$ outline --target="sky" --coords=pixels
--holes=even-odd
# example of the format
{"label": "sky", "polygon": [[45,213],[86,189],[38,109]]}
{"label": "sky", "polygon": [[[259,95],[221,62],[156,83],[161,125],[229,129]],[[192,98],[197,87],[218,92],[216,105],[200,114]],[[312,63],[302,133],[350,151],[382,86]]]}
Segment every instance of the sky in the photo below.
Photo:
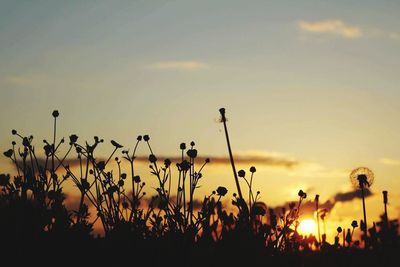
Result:
{"label": "sky", "polygon": [[[59,136],[79,135],[81,142],[97,135],[108,141],[113,139],[128,147],[133,147],[137,134],[149,134],[155,151],[159,156],[178,156],[180,142],[195,141],[200,154],[206,157],[227,157],[227,152],[222,125],[218,122],[220,106],[226,108],[232,144],[240,168],[248,169],[253,164],[258,168],[255,184],[261,192],[262,200],[269,205],[277,205],[296,199],[299,188],[308,191],[310,196],[320,193],[322,201],[332,200],[337,194],[353,191],[348,177],[352,169],[362,166],[370,167],[375,172],[375,182],[372,188],[373,195],[367,199],[371,219],[376,220],[382,211],[381,190],[389,190],[389,217],[400,218],[400,146],[398,141],[400,106],[399,74],[400,58],[400,1],[119,1],[16,1],[0,0],[0,148],[5,152],[13,139],[10,129],[17,129],[21,134],[34,136],[38,145],[52,134],[52,110],[60,110]],[[204,195],[223,183],[234,192],[234,184],[229,164],[210,164],[205,171],[199,196]],[[331,212],[332,223],[350,224],[355,214],[361,218],[361,202],[357,200],[337,203]],[[100,156],[106,157],[113,149],[108,142],[100,150]],[[4,156],[0,161],[1,172],[12,171]],[[143,173],[151,181],[147,166],[142,164]],[[142,146],[138,152],[146,156],[149,152]],[[247,160],[258,158],[251,165]]]}

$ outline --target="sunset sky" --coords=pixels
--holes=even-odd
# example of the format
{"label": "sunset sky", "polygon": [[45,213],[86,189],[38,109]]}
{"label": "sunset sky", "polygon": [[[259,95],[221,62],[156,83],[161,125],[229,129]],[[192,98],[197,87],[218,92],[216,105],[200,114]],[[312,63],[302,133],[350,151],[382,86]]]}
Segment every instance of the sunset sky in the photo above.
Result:
{"label": "sunset sky", "polygon": [[[367,166],[374,171],[376,180],[371,190],[375,194],[367,199],[368,216],[374,221],[382,211],[381,190],[389,190],[389,217],[400,217],[400,74],[400,1],[128,1],[26,1],[0,0],[0,148],[5,152],[14,139],[10,129],[16,129],[22,134],[35,136],[39,148],[44,138],[50,139],[52,132],[51,111],[60,110],[59,136],[79,135],[80,143],[97,135],[107,140],[100,150],[100,156],[105,157],[112,151],[111,138],[128,147],[133,147],[137,134],[149,134],[156,154],[162,156],[178,156],[180,142],[195,141],[201,156],[226,157],[227,153],[222,124],[218,123],[220,106],[226,108],[233,150],[238,159],[238,169],[256,165],[255,187],[261,191],[262,200],[273,207],[296,199],[299,188],[308,192],[311,200],[318,192],[322,202],[334,199],[335,195],[352,191],[348,173],[356,167]],[[199,197],[206,195],[220,185],[227,185],[230,194],[235,190],[230,166],[225,163],[211,164],[205,170]],[[349,228],[352,218],[361,219],[361,200],[336,203],[330,215],[334,228],[339,223]],[[0,157],[0,172],[12,171],[6,157]],[[146,162],[140,167],[143,178],[151,180]],[[146,147],[142,144],[139,154],[148,155]],[[258,159],[254,164],[247,163],[246,159]]]}

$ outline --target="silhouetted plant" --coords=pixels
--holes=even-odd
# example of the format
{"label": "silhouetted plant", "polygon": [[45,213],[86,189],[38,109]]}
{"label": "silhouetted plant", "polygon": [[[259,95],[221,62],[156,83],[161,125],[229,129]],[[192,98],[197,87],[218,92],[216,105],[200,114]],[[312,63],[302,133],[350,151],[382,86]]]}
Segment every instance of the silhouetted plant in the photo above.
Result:
{"label": "silhouetted plant", "polygon": [[362,197],[363,211],[363,223],[361,228],[363,229],[364,233],[364,245],[367,250],[368,247],[368,238],[367,229],[368,229],[366,212],[365,201],[365,194],[364,192],[365,188],[369,188],[372,184],[374,180],[374,175],[372,171],[367,168],[363,167],[361,167],[352,171],[350,175],[350,179],[352,183],[355,187],[360,189]]}

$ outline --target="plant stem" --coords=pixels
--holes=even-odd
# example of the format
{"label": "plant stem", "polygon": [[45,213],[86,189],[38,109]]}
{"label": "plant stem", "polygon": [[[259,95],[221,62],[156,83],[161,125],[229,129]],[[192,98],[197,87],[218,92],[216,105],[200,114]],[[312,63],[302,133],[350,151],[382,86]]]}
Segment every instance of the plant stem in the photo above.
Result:
{"label": "plant stem", "polygon": [[367,219],[366,214],[365,201],[364,186],[361,187],[362,200],[363,208],[364,224],[364,229],[363,227],[365,237],[364,238],[364,243],[365,249],[368,249],[367,242],[368,244],[367,240],[368,236],[367,235],[368,230],[367,225]]}
{"label": "plant stem", "polygon": [[218,111],[220,111],[221,117],[224,127],[225,134],[227,143],[230,160],[232,167],[232,168],[234,175],[236,185],[239,197],[239,198],[243,200],[243,196],[241,191],[239,182],[236,170],[232,152],[229,138],[228,131],[226,123],[225,110],[226,109],[222,108]]}

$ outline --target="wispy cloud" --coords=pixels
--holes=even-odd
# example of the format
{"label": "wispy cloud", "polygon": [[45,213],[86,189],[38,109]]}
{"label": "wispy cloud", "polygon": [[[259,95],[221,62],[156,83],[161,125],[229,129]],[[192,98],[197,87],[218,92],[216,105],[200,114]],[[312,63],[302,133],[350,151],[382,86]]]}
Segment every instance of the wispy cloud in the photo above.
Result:
{"label": "wispy cloud", "polygon": [[382,164],[392,166],[396,166],[400,165],[400,160],[393,159],[387,158],[382,158],[378,161]]}
{"label": "wispy cloud", "polygon": [[[325,209],[329,212],[340,202],[350,202],[356,199],[361,199],[362,197],[360,190],[357,191],[339,192],[329,199],[324,202],[320,202],[319,209]],[[301,210],[301,214],[304,216],[310,216],[314,215],[315,207],[315,202],[311,195],[310,195],[308,200],[302,203]],[[277,214],[281,213],[282,208],[289,209],[290,202],[286,202],[283,204],[273,208]],[[368,188],[364,191],[365,197],[370,197],[374,195]]]}
{"label": "wispy cloud", "polygon": [[25,87],[30,88],[38,88],[46,86],[52,83],[51,79],[48,76],[39,74],[24,74],[22,75],[14,75],[4,76],[0,78],[0,84],[7,86]]}
{"label": "wispy cloud", "polygon": [[[289,169],[294,169],[301,166],[301,162],[293,158],[279,154],[275,153],[255,152],[254,153],[248,152],[242,152],[244,153],[239,153],[234,156],[236,164],[254,165],[256,166],[273,167]],[[205,159],[210,159],[211,164],[215,164],[230,165],[230,161],[229,157],[223,156],[198,156],[196,159],[197,162],[203,162],[207,160]],[[170,160],[174,163],[181,162],[181,156],[175,156],[157,155],[158,162],[161,162],[168,158]],[[72,167],[76,167],[79,163],[79,159],[67,159],[64,163]],[[138,163],[149,163],[148,156],[137,156],[134,160]],[[44,166],[46,159],[38,157],[38,164]],[[104,158],[97,158],[97,162],[107,160]],[[20,161],[19,164],[23,164]]]}
{"label": "wispy cloud", "polygon": [[206,63],[198,61],[189,60],[187,61],[166,61],[156,62],[151,64],[147,66],[148,69],[163,70],[172,70],[191,71],[205,69],[209,67]]}
{"label": "wispy cloud", "polygon": [[[360,190],[356,190],[358,191],[353,191],[342,193],[337,193],[334,197],[334,201],[337,202],[347,202],[357,198],[361,199],[362,198],[362,194]],[[364,192],[365,197],[368,197],[373,195],[373,194],[369,189],[365,189]]]}
{"label": "wispy cloud", "polygon": [[389,38],[396,40],[400,40],[400,33],[396,32],[389,32],[388,34]]}
{"label": "wispy cloud", "polygon": [[345,24],[343,21],[337,19],[335,20],[325,20],[321,21],[313,22],[302,21],[298,22],[298,25],[302,31],[313,33],[321,33],[332,34],[340,36],[346,38],[359,38],[363,35],[363,31],[358,27]]}
{"label": "wispy cloud", "polygon": [[390,31],[382,29],[376,28],[372,28],[367,32],[368,34],[368,36],[370,36],[374,38],[384,38],[392,40],[399,41],[400,39],[400,33],[398,32]]}

